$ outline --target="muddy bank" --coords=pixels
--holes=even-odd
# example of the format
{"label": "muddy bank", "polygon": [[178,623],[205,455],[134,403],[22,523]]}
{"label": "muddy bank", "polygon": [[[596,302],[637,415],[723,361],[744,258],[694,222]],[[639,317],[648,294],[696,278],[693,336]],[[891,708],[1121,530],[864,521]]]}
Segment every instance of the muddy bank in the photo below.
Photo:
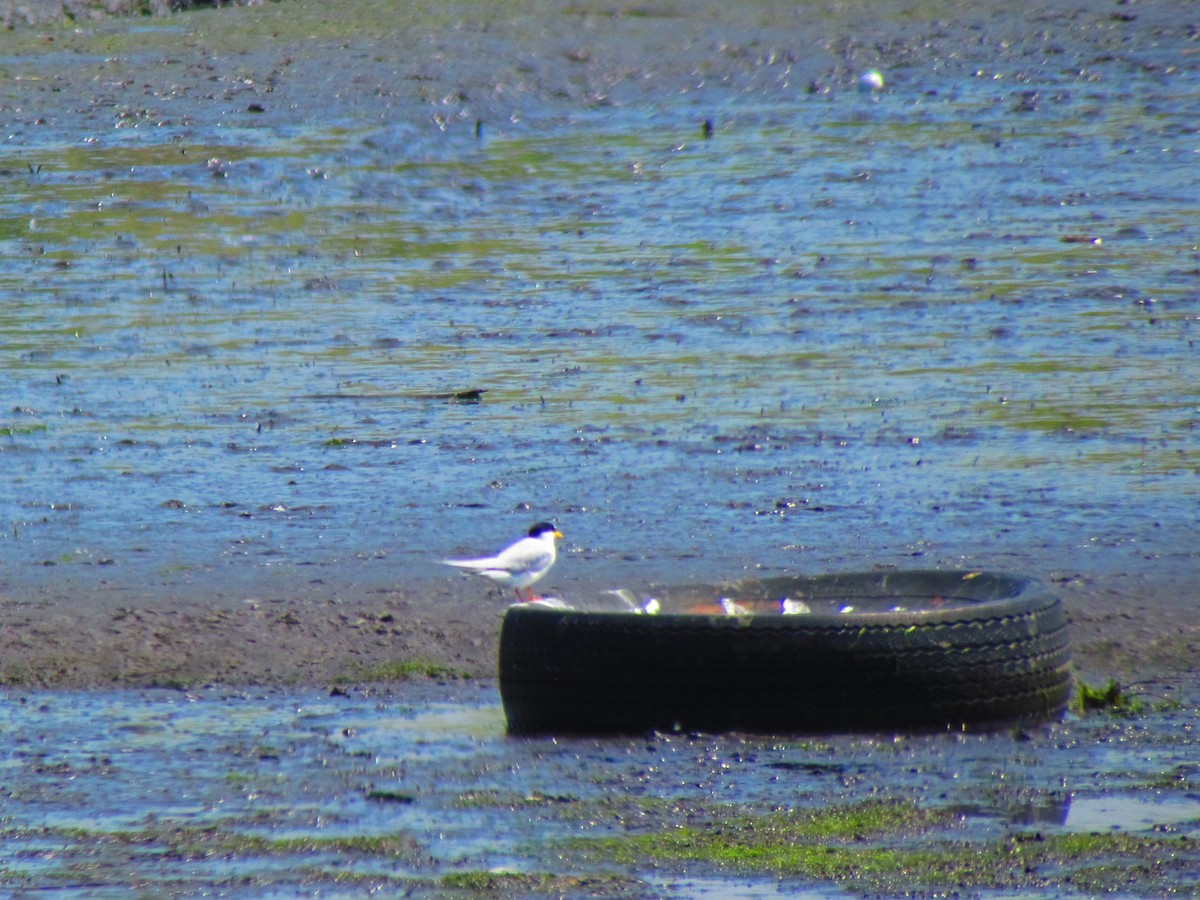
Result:
{"label": "muddy bank", "polygon": [[0,0],[0,24],[7,28],[27,26],[46,26],[95,21],[116,17],[164,16],[169,14],[212,6],[247,5],[261,4],[264,0],[63,0],[57,3],[44,0]]}
{"label": "muddy bank", "polygon": [[139,607],[82,604],[69,600],[47,603],[0,600],[3,639],[0,643],[0,682],[13,685],[56,687],[188,687],[208,684],[282,686],[328,685],[341,681],[384,681],[414,673],[481,678],[495,673],[495,639],[502,611],[498,601],[469,603],[449,595],[406,596],[392,591],[347,599],[326,595],[242,600],[212,604],[192,599],[182,602],[167,601]]}
{"label": "muddy bank", "polygon": [[[413,593],[382,589],[342,597],[314,589],[310,595],[207,602],[194,597],[137,606],[86,605],[66,597],[52,602],[0,599],[0,684],[30,687],[72,687],[327,686],[340,682],[386,681],[415,676],[489,678],[495,675],[498,631],[506,600],[471,583],[449,579],[444,586]],[[1077,676],[1088,683],[1181,681],[1195,685],[1200,668],[1200,628],[1177,596],[1155,597],[1153,584],[1124,579],[1098,583],[1064,582],[1054,587],[1069,609]]]}

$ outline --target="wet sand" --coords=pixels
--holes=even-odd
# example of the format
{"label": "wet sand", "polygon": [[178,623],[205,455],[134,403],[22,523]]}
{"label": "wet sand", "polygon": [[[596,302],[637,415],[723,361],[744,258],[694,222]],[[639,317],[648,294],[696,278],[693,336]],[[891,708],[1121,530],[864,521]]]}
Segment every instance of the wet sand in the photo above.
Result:
{"label": "wet sand", "polygon": [[[1142,66],[1166,68],[1182,61],[1158,52],[1164,41],[1175,47],[1196,31],[1196,8],[1188,3],[1099,4],[1054,0],[978,8],[972,3],[932,3],[911,10],[905,3],[852,3],[783,9],[784,5],[664,4],[648,15],[634,5],[617,4],[571,16],[547,15],[542,4],[520,4],[510,17],[489,22],[425,13],[409,30],[362,7],[370,27],[351,39],[328,27],[322,40],[303,40],[315,4],[286,4],[185,14],[228,17],[227,37],[243,68],[271,81],[271,101],[257,116],[285,120],[304,96],[340,91],[344,103],[378,104],[381,116],[403,109],[430,111],[432,97],[448,118],[462,117],[470,96],[472,114],[508,115],[544,100],[600,109],[607,103],[670,103],[704,80],[725,82],[750,93],[851,86],[857,73],[886,55],[896,78],[904,81],[913,67],[936,65],[972,71],[988,58],[1009,68],[1122,53]],[[398,589],[356,586],[352,574],[281,593],[268,586],[248,599],[235,591],[144,589],[151,601],[93,602],[47,571],[38,585],[0,581],[0,684],[67,687],[227,684],[315,685],[370,676],[386,663],[415,660],[471,677],[492,677],[504,599],[448,572],[445,582]],[[1086,679],[1196,680],[1200,650],[1195,598],[1181,595],[1187,572],[1161,573],[1155,560],[1147,558],[1143,571],[1066,579],[1057,585],[1072,618],[1078,671]],[[126,55],[122,77],[151,95],[169,78],[174,99],[191,104],[186,115],[220,114],[229,95],[211,87],[212,28],[207,26],[205,42],[182,41],[169,68]],[[9,83],[9,111],[40,107],[93,89],[90,68],[82,65],[52,86],[37,80]],[[17,29],[7,40],[33,54],[93,39],[48,33],[43,19],[37,32]],[[375,51],[402,32],[408,79],[380,91],[384,72]],[[111,120],[112,96],[74,103],[63,120]],[[270,50],[248,46],[264,30],[245,31],[235,23],[256,18],[285,33]],[[346,64],[356,67],[356,78],[334,77]],[[103,26],[119,34],[120,21]]]}

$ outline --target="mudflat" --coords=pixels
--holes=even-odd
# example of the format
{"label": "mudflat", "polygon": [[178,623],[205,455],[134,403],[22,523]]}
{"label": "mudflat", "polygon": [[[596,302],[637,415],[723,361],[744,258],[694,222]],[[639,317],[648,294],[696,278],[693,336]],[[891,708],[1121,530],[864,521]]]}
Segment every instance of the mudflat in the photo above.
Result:
{"label": "mudflat", "polygon": [[[449,579],[447,587],[423,592],[377,589],[365,595],[341,597],[315,588],[307,595],[211,602],[194,597],[166,597],[137,607],[88,605],[72,598],[19,600],[6,597],[0,604],[0,679],[11,686],[71,688],[228,685],[323,686],[339,682],[388,680],[402,675],[487,678],[495,675],[499,626],[507,600],[475,583]],[[1190,612],[1177,603],[1177,594],[1156,598],[1151,583],[1122,579],[1117,584],[1062,584],[1057,587],[1071,618],[1073,653],[1079,677],[1093,684],[1108,680],[1197,684],[1200,633]]]}
{"label": "mudflat", "polygon": [[[722,83],[735,93],[849,90],[860,72],[885,56],[902,80],[923,66],[954,67],[968,78],[986,58],[1011,70],[1120,55],[1164,70],[1193,60],[1157,53],[1162,44],[1195,46],[1196,10],[1192,3],[1097,3],[1063,0],[981,5],[970,2],[856,2],[809,4],[682,2],[573,5],[524,1],[452,11],[439,4],[345,3],[293,3],[181,13],[171,20],[182,36],[169,53],[138,53],[137,18],[80,18],[69,27],[34,4],[6,4],[11,30],[0,43],[7,57],[59,59],[56,76],[5,80],[2,110],[9,119],[59,118],[65,130],[111,120],[116,107],[138,116],[138,97],[171,97],[170,115],[184,122],[225,115],[233,85],[219,68],[231,59],[249,81],[270,79],[271,102],[253,113],[263,121],[286,122],[298,105],[327,103],[334,94],[344,106],[378,108],[380,116],[416,111],[456,119],[510,115],[514,106],[603,109],[606,104],[670,104],[702,83]],[[412,580],[396,570],[394,587],[358,584],[352,570],[281,591],[267,578],[256,590],[229,589],[216,571],[211,584],[180,589],[149,583],[126,599],[103,600],[47,567],[34,578],[0,571],[0,684],[79,688],[120,685],[323,685],[339,679],[373,680],[399,661],[436,672],[488,677],[495,672],[496,638],[506,599],[448,571],[444,581]],[[1187,566],[1150,557],[1123,571],[1052,576],[1072,619],[1076,662],[1083,678],[1195,681],[1200,668],[1200,634]],[[65,64],[74,52],[87,59],[107,48],[122,61],[119,81],[99,81],[90,67]],[[1033,573],[1049,573],[1056,565],[1035,555],[1029,562]],[[403,58],[407,79],[393,79],[396,58]],[[569,552],[559,563],[560,572],[572,566]],[[201,26],[203,39],[186,37]]]}

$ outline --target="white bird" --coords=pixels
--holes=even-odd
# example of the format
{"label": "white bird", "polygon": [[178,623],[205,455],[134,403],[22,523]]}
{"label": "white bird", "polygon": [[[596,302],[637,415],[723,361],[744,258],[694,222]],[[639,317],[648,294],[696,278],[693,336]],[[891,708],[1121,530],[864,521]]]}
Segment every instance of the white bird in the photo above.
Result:
{"label": "white bird", "polygon": [[564,537],[551,522],[539,522],[530,528],[528,535],[491,557],[461,560],[445,559],[443,563],[483,576],[503,588],[513,588],[519,602],[530,601],[534,599],[531,591],[527,591],[528,596],[523,598],[521,592],[543,577],[555,563],[557,554],[555,540]]}

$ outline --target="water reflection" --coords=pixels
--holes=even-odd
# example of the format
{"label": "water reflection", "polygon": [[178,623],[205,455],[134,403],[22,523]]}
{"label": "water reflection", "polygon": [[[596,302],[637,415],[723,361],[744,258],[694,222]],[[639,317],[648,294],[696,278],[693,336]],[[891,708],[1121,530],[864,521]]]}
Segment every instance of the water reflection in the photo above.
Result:
{"label": "water reflection", "polygon": [[1200,832],[1200,800],[1193,796],[1177,796],[1167,795],[1151,796],[1139,795],[1107,795],[1073,798],[1062,822],[1069,831],[1083,832],[1167,830],[1173,833],[1182,832],[1193,834]]}

